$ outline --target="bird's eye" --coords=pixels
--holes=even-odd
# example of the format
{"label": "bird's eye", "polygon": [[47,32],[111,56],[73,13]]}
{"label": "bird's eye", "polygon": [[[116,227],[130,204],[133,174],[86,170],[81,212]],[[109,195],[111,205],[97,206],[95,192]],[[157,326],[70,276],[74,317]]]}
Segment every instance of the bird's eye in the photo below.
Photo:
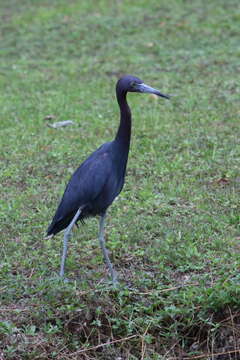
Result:
{"label": "bird's eye", "polygon": [[136,84],[136,83],[137,82],[133,81],[129,84],[132,85],[130,86],[134,88]]}

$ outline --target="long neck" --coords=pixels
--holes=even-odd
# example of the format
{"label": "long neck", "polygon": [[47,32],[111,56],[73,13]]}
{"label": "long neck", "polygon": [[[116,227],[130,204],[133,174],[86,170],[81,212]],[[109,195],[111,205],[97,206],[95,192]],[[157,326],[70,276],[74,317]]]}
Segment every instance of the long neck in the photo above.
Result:
{"label": "long neck", "polygon": [[115,140],[123,144],[129,148],[130,141],[131,135],[131,112],[126,99],[127,92],[117,91],[117,100],[119,105],[120,111],[120,122],[118,130],[116,135]]}

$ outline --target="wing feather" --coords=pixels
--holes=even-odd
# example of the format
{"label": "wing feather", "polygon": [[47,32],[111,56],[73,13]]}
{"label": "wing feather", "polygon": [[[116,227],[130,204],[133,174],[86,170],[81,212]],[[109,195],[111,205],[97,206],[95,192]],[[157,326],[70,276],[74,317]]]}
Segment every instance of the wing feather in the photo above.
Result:
{"label": "wing feather", "polygon": [[[109,155],[108,148],[111,143],[107,143],[101,147],[86,159],[74,173],[71,178],[66,188],[55,215],[47,231],[48,235],[57,233],[68,225],[76,212],[81,207],[83,207],[90,203],[101,194],[101,192],[111,173],[111,156]],[[61,226],[56,226],[61,224]]]}

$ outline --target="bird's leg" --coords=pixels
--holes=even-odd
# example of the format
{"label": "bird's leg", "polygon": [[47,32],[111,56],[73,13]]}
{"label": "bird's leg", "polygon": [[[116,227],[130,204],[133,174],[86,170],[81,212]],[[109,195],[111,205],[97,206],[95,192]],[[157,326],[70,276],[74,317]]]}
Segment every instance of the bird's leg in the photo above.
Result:
{"label": "bird's leg", "polygon": [[105,261],[111,274],[113,285],[116,286],[117,282],[117,275],[113,267],[108,255],[107,250],[105,246],[104,232],[104,228],[106,213],[100,217],[99,230],[99,238],[100,246],[102,250]]}
{"label": "bird's leg", "polygon": [[63,277],[64,275],[64,270],[65,262],[67,254],[67,247],[69,238],[71,234],[71,231],[79,216],[82,208],[79,208],[71,222],[65,230],[64,232],[63,247],[62,259],[61,264],[60,273],[60,277]]}

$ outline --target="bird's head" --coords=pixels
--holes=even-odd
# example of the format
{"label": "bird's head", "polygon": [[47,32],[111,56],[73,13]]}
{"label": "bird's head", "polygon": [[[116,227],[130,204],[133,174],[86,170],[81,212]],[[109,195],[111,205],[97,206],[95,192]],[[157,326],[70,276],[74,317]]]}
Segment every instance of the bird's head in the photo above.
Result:
{"label": "bird's head", "polygon": [[159,90],[158,90],[147,85],[140,79],[136,77],[130,75],[126,75],[118,80],[116,88],[118,93],[119,92],[126,92],[124,93],[130,92],[147,93],[154,94],[161,97],[168,99],[171,98],[167,95],[162,94]]}

